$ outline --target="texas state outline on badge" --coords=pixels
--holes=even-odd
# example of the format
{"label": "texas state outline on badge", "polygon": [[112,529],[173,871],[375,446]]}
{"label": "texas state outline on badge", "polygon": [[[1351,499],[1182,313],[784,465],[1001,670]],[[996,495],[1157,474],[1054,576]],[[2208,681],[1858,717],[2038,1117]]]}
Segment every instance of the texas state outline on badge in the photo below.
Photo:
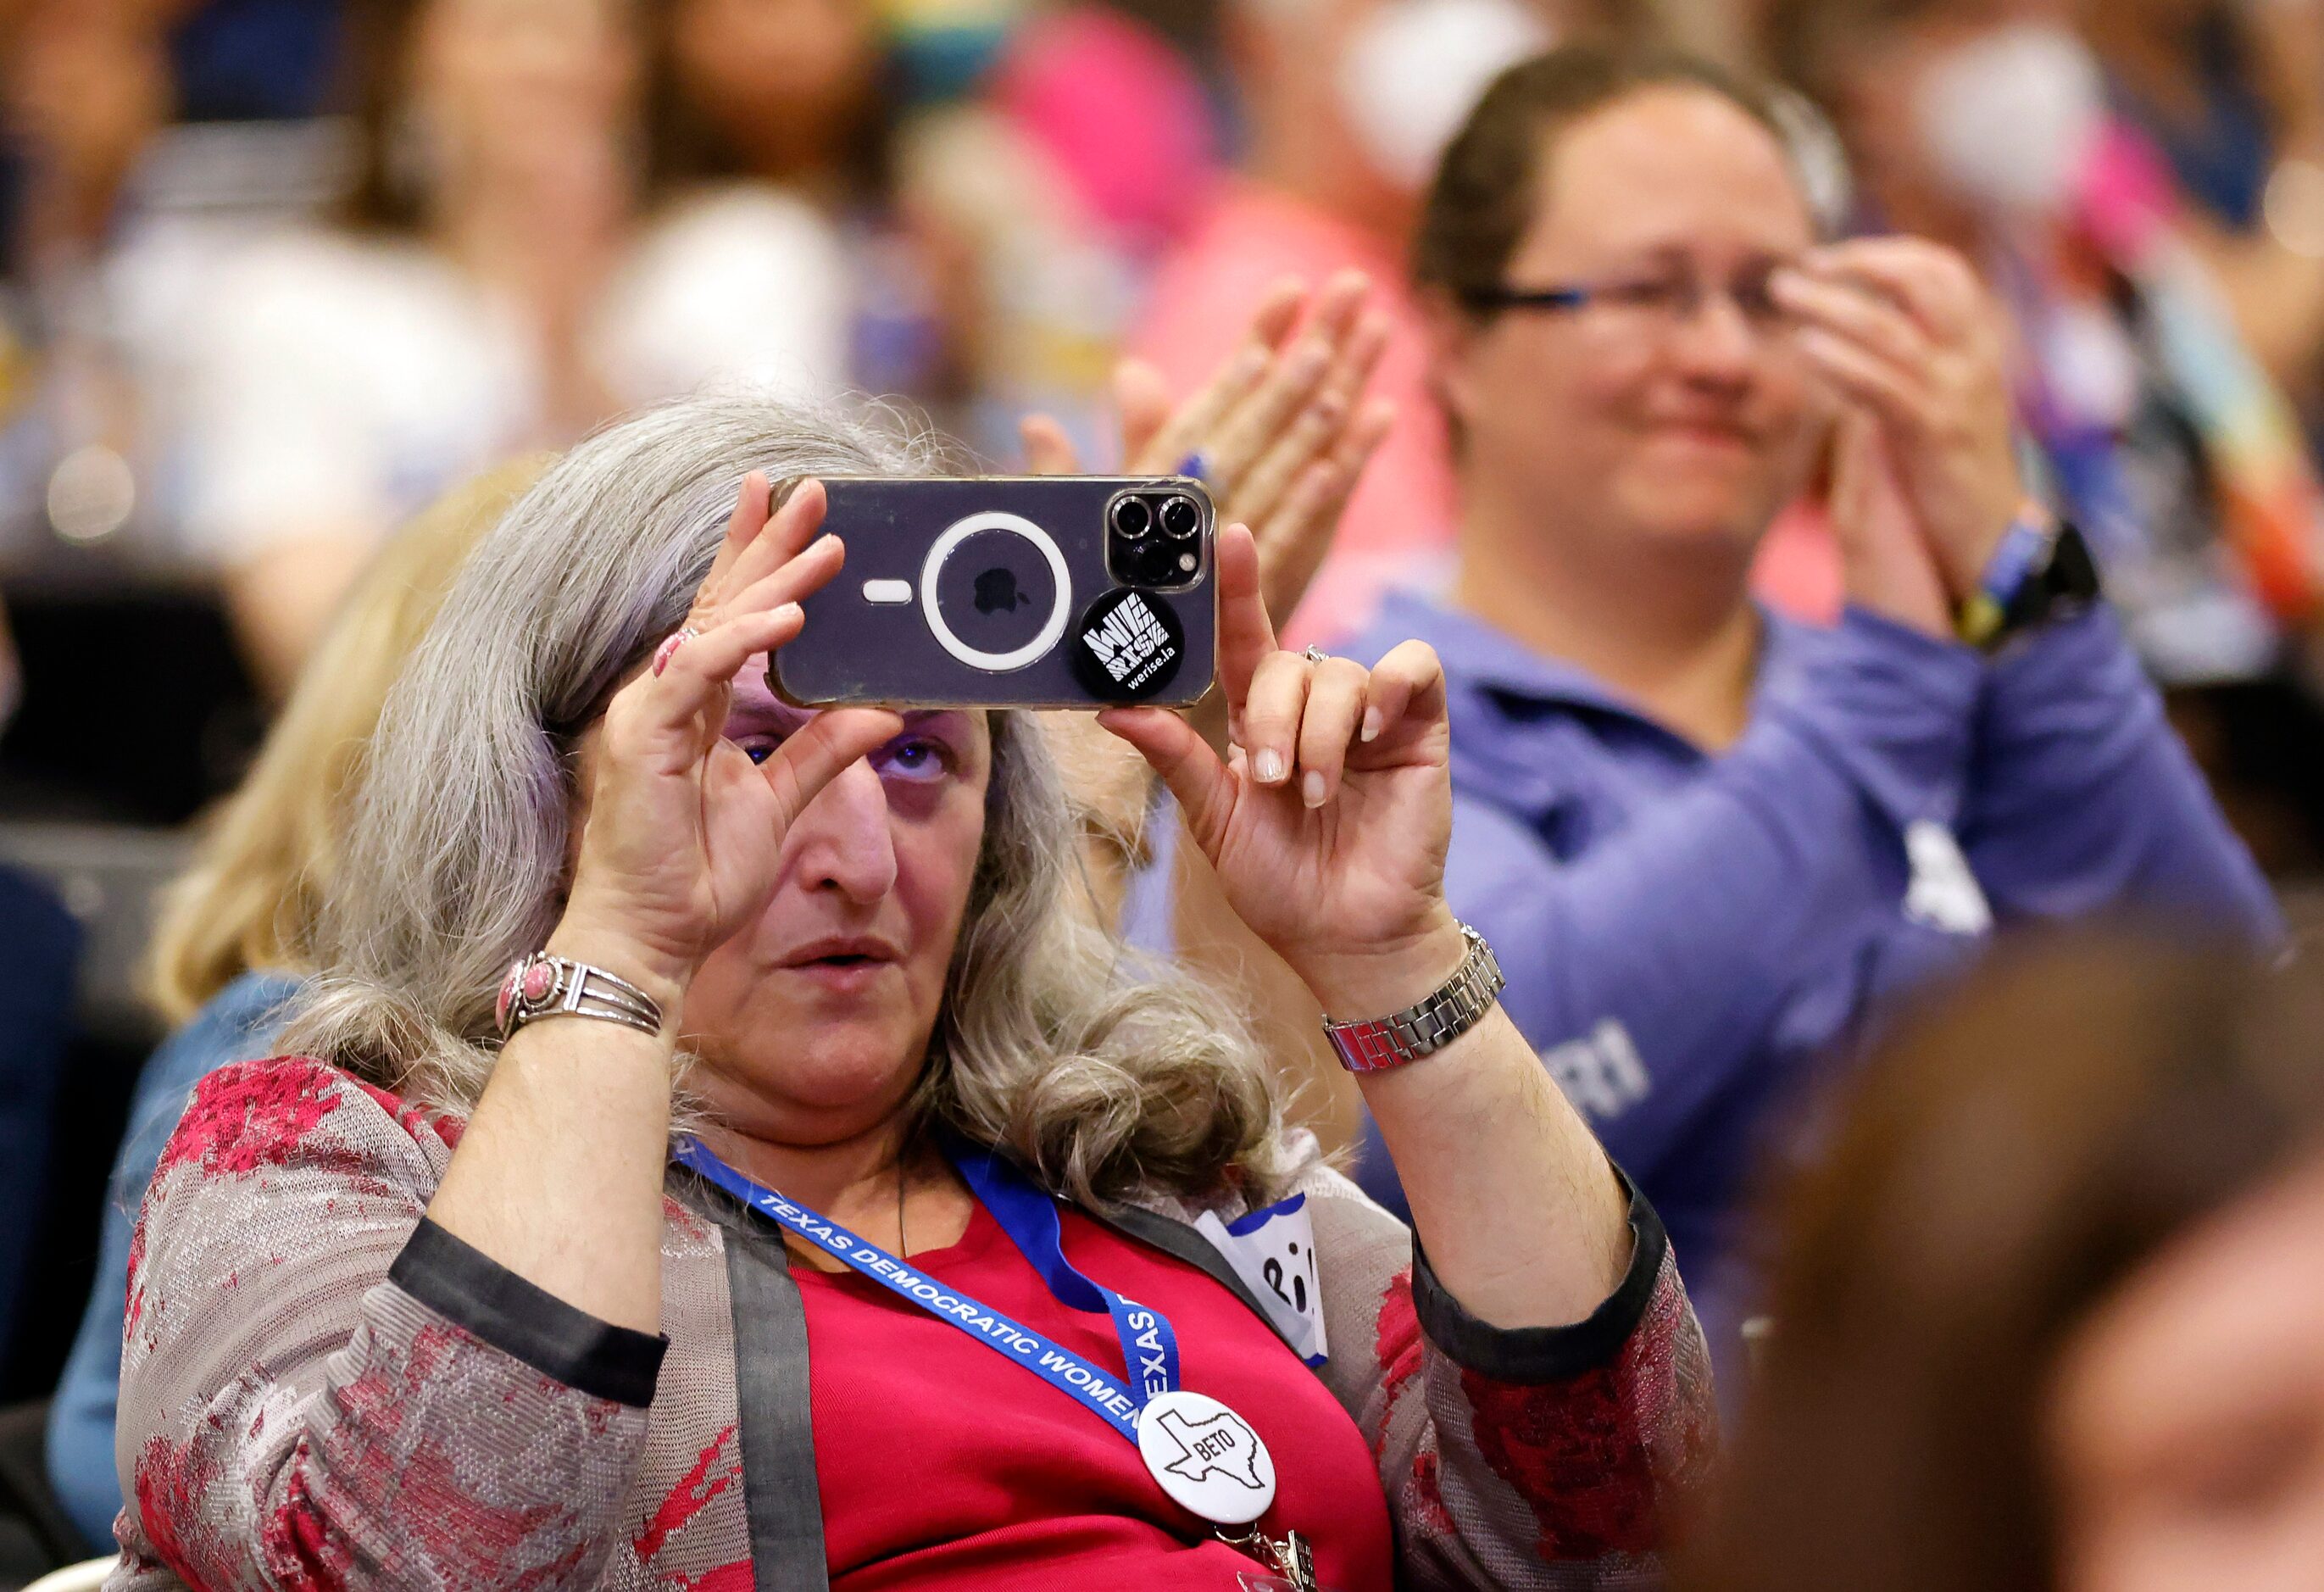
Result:
{"label": "texas state outline on badge", "polygon": [[1259,1451],[1255,1433],[1240,1418],[1228,1410],[1191,1422],[1180,1410],[1165,1410],[1157,1417],[1158,1429],[1180,1446],[1181,1458],[1165,1462],[1164,1467],[1191,1483],[1202,1483],[1213,1474],[1223,1476],[1252,1490],[1260,1491],[1266,1485],[1259,1475]]}

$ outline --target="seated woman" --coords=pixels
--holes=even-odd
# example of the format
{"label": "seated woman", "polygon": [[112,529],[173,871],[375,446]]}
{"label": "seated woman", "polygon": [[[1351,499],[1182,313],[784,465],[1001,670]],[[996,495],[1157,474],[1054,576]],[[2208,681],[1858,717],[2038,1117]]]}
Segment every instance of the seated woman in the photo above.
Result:
{"label": "seated woman", "polygon": [[[1221,677],[1240,755],[1223,764],[1188,724],[1154,708],[1103,717],[1166,780],[1235,907],[1334,1014],[1406,1177],[1418,1241],[1287,1134],[1268,1066],[1205,987],[1130,967],[1117,944],[1062,902],[1073,836],[1046,742],[1015,712],[794,711],[769,695],[765,658],[799,631],[798,600],[839,570],[811,475],[925,472],[933,455],[842,417],[736,397],[686,402],[616,425],[569,453],[479,546],[383,715],[340,890],[321,925],[329,974],[270,1061],[206,1079],[156,1172],[133,1267],[118,1441],[130,1484],[118,1587],[336,1585],[1232,1587],[1565,1586],[1646,1570],[1673,1490],[1697,1475],[1711,1445],[1705,1357],[1662,1234],[1492,1001],[1499,979],[1441,893],[1451,815],[1443,680],[1423,645],[1369,671],[1277,649],[1247,532],[1220,537]],[[1374,1028],[1427,1003],[1423,1030]]]}
{"label": "seated woman", "polygon": [[[1437,384],[1459,440],[1461,569],[1448,605],[1393,601],[1360,656],[1417,634],[1443,654],[1452,707],[1457,822],[1446,886],[1453,907],[1492,939],[1511,971],[1510,1014],[1664,1213],[1719,1356],[1738,1351],[1754,1260],[1735,1217],[1751,1158],[1800,1120],[1792,1102],[1818,1065],[1856,1053],[1895,995],[1975,956],[1996,926],[2141,909],[2256,943],[2281,931],[2266,887],[2221,819],[2106,605],[2092,601],[2080,541],[2031,501],[2014,458],[2001,319],[1963,259],[1932,244],[1895,236],[1821,245],[1780,110],[1765,94],[1688,59],[1572,46],[1512,69],[1490,88],[1445,155],[1420,227],[1416,273],[1438,319]],[[1850,605],[1831,630],[1784,622],[1752,602],[1748,577],[1767,526],[1829,456]],[[1404,1158],[1386,1124],[1363,1167],[1368,1188],[1388,1199]]]}

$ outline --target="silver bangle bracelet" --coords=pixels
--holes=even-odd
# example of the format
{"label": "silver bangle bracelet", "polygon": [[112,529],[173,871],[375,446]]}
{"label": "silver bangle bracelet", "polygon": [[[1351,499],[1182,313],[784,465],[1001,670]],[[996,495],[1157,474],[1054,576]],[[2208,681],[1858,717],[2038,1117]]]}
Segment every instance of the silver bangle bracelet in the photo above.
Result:
{"label": "silver bangle bracelet", "polygon": [[503,981],[495,1004],[495,1026],[503,1043],[524,1024],[549,1016],[570,1015],[615,1022],[658,1037],[664,1023],[659,1005],[637,986],[602,968],[542,952],[518,960]]}
{"label": "silver bangle bracelet", "polygon": [[1325,1015],[1323,1029],[1342,1066],[1354,1074],[1371,1073],[1400,1067],[1434,1053],[1471,1029],[1492,1009],[1507,982],[1488,942],[1465,922],[1459,927],[1469,950],[1461,966],[1443,986],[1416,1004],[1380,1019],[1339,1023]]}

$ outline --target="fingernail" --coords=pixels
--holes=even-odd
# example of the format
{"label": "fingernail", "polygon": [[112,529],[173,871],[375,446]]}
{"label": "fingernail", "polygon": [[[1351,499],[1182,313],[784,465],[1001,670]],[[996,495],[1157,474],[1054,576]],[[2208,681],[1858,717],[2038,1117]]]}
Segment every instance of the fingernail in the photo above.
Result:
{"label": "fingernail", "polygon": [[1368,708],[1364,714],[1360,733],[1360,740],[1364,743],[1370,743],[1378,737],[1383,727],[1383,716],[1378,708]]}
{"label": "fingernail", "polygon": [[1311,771],[1305,774],[1302,783],[1302,794],[1305,806],[1310,810],[1318,808],[1323,803],[1325,797],[1325,782],[1320,772]]}
{"label": "fingernail", "polygon": [[1286,776],[1284,759],[1279,753],[1272,749],[1265,749],[1257,754],[1252,765],[1255,777],[1261,784],[1271,785],[1280,782]]}
{"label": "fingernail", "polygon": [[798,602],[786,602],[771,611],[770,617],[788,623],[795,622],[803,622],[803,606]]}

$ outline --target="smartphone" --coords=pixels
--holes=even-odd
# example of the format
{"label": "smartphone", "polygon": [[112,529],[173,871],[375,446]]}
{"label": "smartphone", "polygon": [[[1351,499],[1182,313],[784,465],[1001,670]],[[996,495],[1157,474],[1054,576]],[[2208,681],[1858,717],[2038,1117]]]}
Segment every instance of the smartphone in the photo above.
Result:
{"label": "smartphone", "polygon": [[1089,708],[1130,704],[1188,706],[1208,690],[1215,671],[1214,508],[1201,482],[1187,477],[822,477],[828,502],[821,532],[843,537],[848,556],[840,576],[804,602],[805,627],[770,661],[770,687],[794,706]]}

